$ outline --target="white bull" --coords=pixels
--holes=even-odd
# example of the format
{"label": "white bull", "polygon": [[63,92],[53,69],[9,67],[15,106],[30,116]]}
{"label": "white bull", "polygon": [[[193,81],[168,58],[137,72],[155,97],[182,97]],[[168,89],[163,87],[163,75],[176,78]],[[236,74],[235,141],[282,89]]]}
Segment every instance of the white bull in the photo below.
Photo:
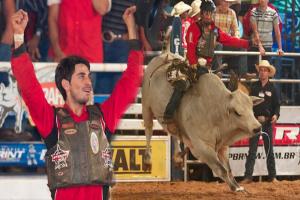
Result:
{"label": "white bull", "polygon": [[167,125],[162,123],[163,119],[162,117],[166,106],[172,93],[173,89],[169,82],[167,82],[166,75],[166,71],[175,55],[167,53],[156,57],[149,63],[144,75],[144,79],[142,89],[142,98],[143,116],[147,141],[147,148],[145,158],[145,162],[151,164],[150,146],[150,142],[153,130],[153,117],[157,118],[160,123],[166,131],[180,139],[190,150],[193,155],[198,159],[206,163],[212,169],[214,173],[225,181],[233,191],[237,191],[244,190],[237,183],[232,175],[228,158],[228,149],[230,145],[239,140],[244,138],[251,137],[261,129],[261,125],[255,118],[252,109],[254,101],[259,103],[260,99],[253,97],[251,98],[240,91],[230,92],[216,75],[210,73],[201,76],[199,80],[187,91],[182,99],[181,103],[174,116],[175,122],[171,127],[167,127]]}

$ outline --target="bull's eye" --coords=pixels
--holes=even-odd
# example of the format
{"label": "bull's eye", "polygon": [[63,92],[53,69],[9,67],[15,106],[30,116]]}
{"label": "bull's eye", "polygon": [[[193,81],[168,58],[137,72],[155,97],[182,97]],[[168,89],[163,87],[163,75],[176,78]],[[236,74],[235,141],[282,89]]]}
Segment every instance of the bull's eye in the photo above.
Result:
{"label": "bull's eye", "polygon": [[242,115],[236,111],[233,112],[239,117]]}

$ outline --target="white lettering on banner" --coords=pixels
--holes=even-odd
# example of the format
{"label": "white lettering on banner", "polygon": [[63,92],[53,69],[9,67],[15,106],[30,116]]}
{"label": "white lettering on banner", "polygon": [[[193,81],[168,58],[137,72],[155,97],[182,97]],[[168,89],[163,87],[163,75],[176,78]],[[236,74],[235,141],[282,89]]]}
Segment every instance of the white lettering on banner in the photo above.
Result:
{"label": "white lettering on banner", "polygon": [[276,127],[276,131],[275,138],[276,140],[280,140],[284,138],[284,133],[289,139],[293,140],[296,140],[298,135],[299,135],[299,127],[291,127],[285,126],[287,127]]}
{"label": "white lettering on banner", "polygon": [[[275,159],[295,159],[296,157],[296,153],[294,152],[275,152],[274,155]],[[236,160],[246,160],[248,153],[230,153],[229,155],[229,159]],[[266,157],[264,153],[260,152],[256,154],[256,159],[266,159]]]}
{"label": "white lettering on banner", "polygon": [[180,40],[179,38],[175,38],[174,40],[175,50],[175,54],[179,54],[179,50]]}
{"label": "white lettering on banner", "polygon": [[63,99],[58,89],[53,87],[47,88],[45,88],[44,86],[43,91],[45,95],[45,99],[46,98],[49,104],[56,105],[63,105]]}
{"label": "white lettering on banner", "polygon": [[25,154],[25,149],[23,148],[7,148],[5,147],[0,149],[0,161],[16,161],[20,160],[23,154],[24,152]]}
{"label": "white lettering on banner", "polygon": [[[274,146],[274,154],[276,167],[277,175],[300,175],[300,146]],[[231,147],[229,151],[229,157],[230,165],[232,169],[234,176],[244,176],[246,158],[247,158],[249,147]],[[259,146],[257,151],[256,158],[253,176],[263,175],[268,175],[266,164],[266,154],[263,146]]]}

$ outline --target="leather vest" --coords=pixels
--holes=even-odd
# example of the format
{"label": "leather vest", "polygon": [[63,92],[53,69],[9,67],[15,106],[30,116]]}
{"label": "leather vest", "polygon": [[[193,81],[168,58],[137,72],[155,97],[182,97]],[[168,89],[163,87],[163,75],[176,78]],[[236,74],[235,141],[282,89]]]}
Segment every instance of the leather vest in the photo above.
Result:
{"label": "leather vest", "polygon": [[211,30],[207,33],[205,33],[203,28],[198,23],[199,28],[201,31],[201,36],[198,41],[197,48],[197,54],[198,58],[203,57],[208,57],[212,58],[214,55],[214,50],[216,45],[216,41],[218,36],[218,30],[215,28]]}
{"label": "leather vest", "polygon": [[112,184],[113,169],[111,149],[104,131],[105,126],[101,112],[97,106],[93,105],[94,106],[86,106],[89,114],[89,120],[79,123],[75,123],[66,109],[62,108],[56,108],[56,124],[60,124],[58,131],[58,139],[56,144],[48,150],[45,157],[48,179],[48,184],[51,190],[52,189],[77,185]]}

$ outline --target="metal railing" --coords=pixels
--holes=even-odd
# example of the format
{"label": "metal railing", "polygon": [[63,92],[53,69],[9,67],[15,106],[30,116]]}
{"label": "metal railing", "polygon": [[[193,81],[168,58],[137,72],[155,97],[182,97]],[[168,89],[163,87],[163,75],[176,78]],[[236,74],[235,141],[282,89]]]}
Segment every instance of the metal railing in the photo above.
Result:
{"label": "metal railing", "polygon": [[[260,52],[248,51],[215,51],[213,52],[217,55],[255,55],[259,56],[260,54]],[[145,51],[145,55],[148,56],[157,56],[162,54],[162,51]],[[283,56],[289,56],[293,57],[296,56],[300,56],[300,53],[292,52],[285,52]],[[278,56],[278,53],[276,52],[266,52],[265,56]]]}

